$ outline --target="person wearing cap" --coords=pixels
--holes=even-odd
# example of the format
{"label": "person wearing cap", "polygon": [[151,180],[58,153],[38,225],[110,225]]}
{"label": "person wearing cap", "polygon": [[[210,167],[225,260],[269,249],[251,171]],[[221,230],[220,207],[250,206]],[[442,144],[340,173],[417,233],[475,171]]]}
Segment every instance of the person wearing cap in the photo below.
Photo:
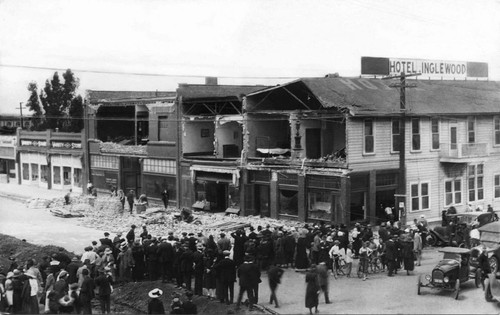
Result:
{"label": "person wearing cap", "polygon": [[396,262],[398,254],[397,246],[394,240],[394,236],[390,238],[389,238],[387,242],[386,243],[386,256],[388,271],[388,276],[391,277],[393,276],[393,273],[397,272],[396,266]]}
{"label": "person wearing cap", "polygon": [[99,272],[98,278],[96,276],[95,283],[96,287],[98,287],[98,297],[100,302],[101,310],[102,314],[106,313],[110,314],[110,307],[111,301],[110,297],[113,289],[112,288],[113,281],[112,277],[109,273],[109,269],[103,268],[98,270]]}
{"label": "person wearing cap", "polygon": [[142,227],[142,231],[139,236],[143,242],[146,238],[147,238],[149,233],[147,229],[147,225],[145,224],[143,224]]}
{"label": "person wearing cap", "polygon": [[221,293],[219,297],[221,303],[225,303],[228,305],[232,304],[234,300],[234,284],[236,281],[236,265],[234,261],[229,258],[230,254],[230,250],[224,250],[223,253],[224,258],[216,263],[214,267],[217,279],[221,286]]}
{"label": "person wearing cap", "polygon": [[226,237],[225,233],[220,233],[220,237],[217,243],[219,253],[222,254],[224,250],[231,250],[231,241]]}
{"label": "person wearing cap", "polygon": [[230,234],[233,238],[234,239],[233,254],[233,258],[236,265],[238,266],[242,264],[244,260],[245,250],[244,246],[246,241],[247,241],[247,238],[243,229],[238,229],[237,231]]}
{"label": "person wearing cap", "polygon": [[165,314],[164,306],[162,301],[159,299],[162,295],[163,293],[162,289],[156,288],[147,293],[150,298],[150,299],[148,303],[148,314]]}
{"label": "person wearing cap", "polygon": [[110,269],[109,273],[111,274],[113,281],[115,281],[116,268],[115,259],[113,255],[113,250],[112,252],[111,248],[107,247],[104,251],[102,257],[102,261],[101,265],[104,267],[108,267]]}
{"label": "person wearing cap", "polygon": [[101,246],[106,247],[113,248],[113,242],[109,237],[110,234],[107,232],[104,233],[104,238],[101,238],[100,240]]}
{"label": "person wearing cap", "polygon": [[133,207],[135,199],[135,194],[133,190],[130,190],[127,195],[126,197],[129,207],[129,211],[131,215],[133,212]]}

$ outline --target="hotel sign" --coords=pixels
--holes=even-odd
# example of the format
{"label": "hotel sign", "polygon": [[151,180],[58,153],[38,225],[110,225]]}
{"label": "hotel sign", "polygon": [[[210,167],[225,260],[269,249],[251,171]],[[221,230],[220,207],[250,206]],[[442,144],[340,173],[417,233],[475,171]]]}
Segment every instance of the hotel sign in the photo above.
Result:
{"label": "hotel sign", "polygon": [[422,79],[454,79],[481,78],[488,78],[488,63],[461,61],[429,60],[419,59],[392,58],[361,57],[361,75],[382,75],[391,76],[400,75],[402,71],[406,74],[413,74],[420,73]]}

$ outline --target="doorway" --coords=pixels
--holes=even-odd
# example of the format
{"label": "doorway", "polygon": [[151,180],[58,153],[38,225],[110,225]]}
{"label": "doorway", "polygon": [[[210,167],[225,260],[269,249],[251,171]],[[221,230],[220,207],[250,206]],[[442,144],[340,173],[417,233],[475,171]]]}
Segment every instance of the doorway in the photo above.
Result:
{"label": "doorway", "polygon": [[375,213],[377,220],[382,221],[387,221],[387,216],[385,212],[385,208],[388,207],[393,208],[393,213],[395,220],[399,220],[398,214],[395,208],[395,197],[396,189],[389,189],[387,190],[376,190],[376,209]]}

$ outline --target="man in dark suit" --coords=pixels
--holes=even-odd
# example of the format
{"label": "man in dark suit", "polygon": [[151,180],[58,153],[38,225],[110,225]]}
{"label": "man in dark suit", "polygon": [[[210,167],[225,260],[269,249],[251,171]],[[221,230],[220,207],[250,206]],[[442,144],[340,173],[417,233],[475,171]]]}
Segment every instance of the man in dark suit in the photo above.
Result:
{"label": "man in dark suit", "polygon": [[203,244],[197,244],[197,248],[196,249],[193,253],[194,271],[194,279],[195,277],[194,286],[194,294],[200,296],[203,294],[203,277],[205,269],[204,262],[204,253],[203,255],[204,248]]}
{"label": "man in dark suit", "polygon": [[109,237],[110,234],[107,232],[104,233],[104,238],[101,238],[100,241],[103,247],[105,246],[111,248],[109,249],[113,249],[113,242]]}
{"label": "man in dark suit", "polygon": [[126,237],[128,243],[131,244],[134,242],[135,238],[135,229],[137,227],[133,224],[132,223],[131,228],[127,234]]}
{"label": "man in dark suit", "polygon": [[256,287],[258,291],[258,286],[260,282],[261,273],[259,267],[254,262],[252,257],[246,255],[245,261],[238,269],[239,284],[240,288],[237,303],[237,311],[240,307],[241,302],[244,292],[246,291],[248,296],[249,302],[249,309],[253,309],[253,305],[255,302],[254,294]]}
{"label": "man in dark suit", "polygon": [[[232,304],[234,300],[234,283],[236,280],[236,265],[234,261],[229,258],[230,252],[227,250],[223,251],[224,259],[220,260],[214,267],[216,271],[216,275],[222,286],[222,292],[220,298],[220,302],[223,303],[225,302],[228,305]],[[229,292],[229,297],[227,296]]]}
{"label": "man in dark suit", "polygon": [[388,276],[392,277],[396,269],[396,262],[397,256],[398,254],[396,245],[393,238],[398,236],[394,236],[390,238],[389,238],[387,242],[386,243],[386,256],[388,268]]}
{"label": "man in dark suit", "polygon": [[174,250],[172,244],[168,242],[166,238],[161,240],[163,241],[158,245],[157,254],[160,266],[160,269],[163,283],[168,282],[166,281],[171,281],[173,272],[172,267],[173,269]]}
{"label": "man in dark suit", "polygon": [[150,242],[149,245],[145,246],[146,262],[147,260],[148,272],[150,281],[154,281],[157,279],[158,265],[158,247],[156,238],[153,237]]}
{"label": "man in dark suit", "polygon": [[189,248],[189,247],[186,243],[184,246],[184,251],[179,258],[180,270],[184,284],[185,284],[187,290],[191,291],[191,282],[193,271],[193,253]]}
{"label": "man in dark suit", "polygon": [[83,281],[80,290],[80,294],[79,296],[83,314],[92,314],[92,306],[91,302],[94,297],[95,297],[94,293],[95,285],[94,281],[89,275],[89,270],[87,269],[83,269],[82,272],[83,277]]}
{"label": "man in dark suit", "polygon": [[277,288],[281,281],[281,278],[284,272],[285,271],[281,268],[276,266],[271,266],[268,271],[268,279],[271,292],[270,301],[271,305],[274,301],[275,303],[275,307],[278,308],[279,304],[277,299],[276,292]]}

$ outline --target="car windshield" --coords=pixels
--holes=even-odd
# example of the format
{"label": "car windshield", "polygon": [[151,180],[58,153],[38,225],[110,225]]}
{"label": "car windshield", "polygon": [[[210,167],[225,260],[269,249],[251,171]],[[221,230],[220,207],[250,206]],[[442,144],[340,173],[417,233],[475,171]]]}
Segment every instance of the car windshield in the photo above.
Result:
{"label": "car windshield", "polygon": [[461,255],[456,253],[444,253],[443,259],[452,259],[458,261],[462,260],[461,259]]}

